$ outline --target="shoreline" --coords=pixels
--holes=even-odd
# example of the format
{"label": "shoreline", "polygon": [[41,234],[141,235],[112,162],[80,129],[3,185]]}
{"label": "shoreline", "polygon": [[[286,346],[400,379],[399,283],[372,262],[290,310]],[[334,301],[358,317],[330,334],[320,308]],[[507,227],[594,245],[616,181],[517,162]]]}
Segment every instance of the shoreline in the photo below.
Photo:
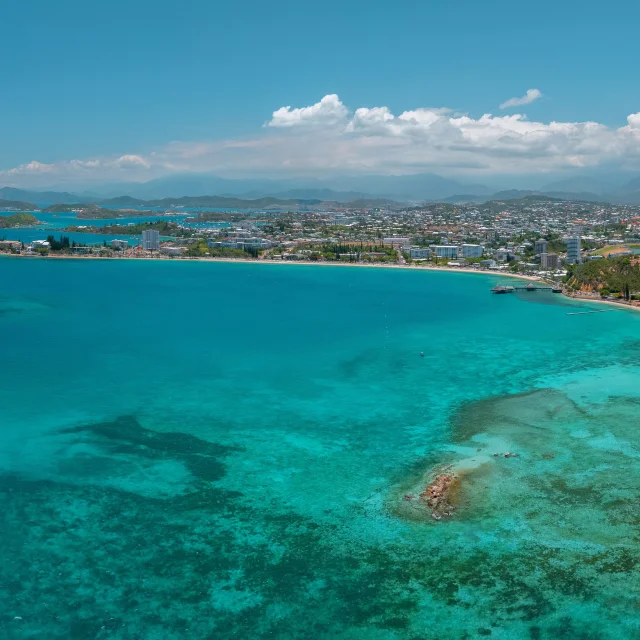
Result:
{"label": "shoreline", "polygon": [[458,267],[436,267],[432,266],[426,267],[405,264],[373,263],[349,263],[295,260],[296,261],[276,260],[251,260],[231,258],[215,257],[156,256],[135,256],[107,257],[84,255],[49,255],[45,256],[1,253],[0,257],[5,256],[13,258],[36,258],[48,260],[131,260],[164,261],[211,262],[242,264],[261,264],[311,266],[336,267],[402,269],[426,272],[430,271],[492,275],[526,280],[540,283],[542,279],[538,277],[525,275]]}
{"label": "shoreline", "polygon": [[[426,273],[431,272],[448,273],[462,273],[518,279],[533,282],[546,282],[539,277],[493,271],[456,267],[426,267],[413,265],[391,264],[378,264],[325,262],[317,261],[252,260],[229,258],[202,257],[148,256],[132,256],[113,258],[113,257],[60,255],[56,256],[36,256],[32,255],[0,253],[0,258],[4,256],[12,258],[31,258],[49,260],[125,260],[134,261],[138,260],[151,261],[207,262],[231,264],[252,264],[287,265],[345,268],[370,268],[411,270]],[[629,305],[613,301],[562,294],[561,296],[566,299],[581,302],[612,306],[622,310],[640,311],[640,306]]]}

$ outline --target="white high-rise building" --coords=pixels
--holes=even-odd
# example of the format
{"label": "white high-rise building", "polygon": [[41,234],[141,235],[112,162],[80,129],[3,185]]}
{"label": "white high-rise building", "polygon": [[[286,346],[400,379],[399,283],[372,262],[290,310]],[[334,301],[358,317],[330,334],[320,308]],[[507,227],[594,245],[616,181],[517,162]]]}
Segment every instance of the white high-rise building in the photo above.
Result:
{"label": "white high-rise building", "polygon": [[144,230],[142,233],[142,244],[143,250],[149,250],[147,251],[155,250],[159,250],[159,239],[160,235],[158,230],[149,229],[151,230]]}
{"label": "white high-rise building", "polygon": [[417,258],[420,259],[427,259],[431,257],[431,249],[427,247],[410,247],[410,257],[413,259]]}
{"label": "white high-rise building", "polygon": [[462,258],[478,258],[482,257],[484,248],[482,245],[472,244],[462,244]]}
{"label": "white high-rise building", "polygon": [[437,257],[442,258],[451,258],[455,259],[458,258],[458,246],[452,245],[432,245],[431,248],[435,253]]}
{"label": "white high-rise building", "polygon": [[580,237],[581,236],[577,235],[572,237],[567,238],[567,258],[566,260],[568,264],[579,264],[582,262],[581,253],[581,242]]}

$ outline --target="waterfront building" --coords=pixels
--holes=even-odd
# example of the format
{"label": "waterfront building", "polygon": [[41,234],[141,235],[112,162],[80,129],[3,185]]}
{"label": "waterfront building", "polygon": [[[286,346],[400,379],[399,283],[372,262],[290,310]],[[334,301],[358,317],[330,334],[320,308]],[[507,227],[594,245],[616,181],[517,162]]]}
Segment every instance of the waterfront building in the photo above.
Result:
{"label": "waterfront building", "polygon": [[142,244],[143,250],[147,250],[150,251],[159,249],[159,241],[160,235],[158,230],[149,229],[142,232]]}
{"label": "waterfront building", "polygon": [[22,243],[18,240],[0,240],[0,249],[18,250],[21,249]]}
{"label": "waterfront building", "polygon": [[456,259],[458,258],[459,250],[458,246],[452,245],[433,245],[431,248],[435,253],[438,258],[451,258]]}
{"label": "waterfront building", "polygon": [[272,247],[272,242],[265,238],[255,237],[246,238],[238,239],[237,244],[239,248],[268,249]]}
{"label": "waterfront building", "polygon": [[534,249],[535,255],[540,255],[546,253],[547,253],[547,244],[548,246],[547,240],[541,239],[539,239],[535,241]]}
{"label": "waterfront building", "polygon": [[580,237],[581,236],[577,235],[572,237],[567,238],[567,255],[566,262],[569,264],[579,264],[582,262],[581,253],[581,242]]}
{"label": "waterfront building", "polygon": [[484,249],[483,245],[471,244],[462,244],[462,257],[467,258],[478,258],[482,257]]}
{"label": "waterfront building", "polygon": [[127,240],[113,239],[110,243],[111,247],[115,249],[125,250],[129,247],[129,243]]}
{"label": "waterfront building", "polygon": [[431,249],[427,247],[411,247],[409,252],[411,259],[427,259],[431,257]]}
{"label": "waterfront building", "polygon": [[31,251],[33,251],[37,249],[48,249],[50,248],[50,244],[48,241],[44,240],[34,240],[27,248]]}
{"label": "waterfront building", "polygon": [[556,270],[559,265],[559,258],[557,254],[544,252],[540,254],[541,266],[543,269],[550,270]]}
{"label": "waterfront building", "polygon": [[160,250],[163,254],[172,256],[176,256],[181,255],[184,250],[184,247],[174,246],[168,246],[164,245]]}
{"label": "waterfront building", "polygon": [[403,249],[408,247],[409,249],[411,242],[409,237],[391,236],[393,237],[383,237],[383,245],[399,246]]}

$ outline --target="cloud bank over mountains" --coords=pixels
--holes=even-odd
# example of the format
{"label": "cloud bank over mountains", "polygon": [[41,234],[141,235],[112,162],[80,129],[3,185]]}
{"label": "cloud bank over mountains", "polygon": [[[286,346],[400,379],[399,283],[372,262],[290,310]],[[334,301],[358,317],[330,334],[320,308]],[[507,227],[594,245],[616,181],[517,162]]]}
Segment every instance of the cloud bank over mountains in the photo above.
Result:
{"label": "cloud bank over mountains", "polygon": [[[495,175],[515,175],[548,174],[601,166],[640,171],[640,112],[628,115],[625,126],[614,128],[595,122],[542,122],[530,120],[523,113],[496,115],[488,113],[476,118],[445,108],[418,108],[395,115],[387,106],[348,108],[336,94],[329,94],[314,104],[301,107],[284,106],[274,111],[270,119],[252,135],[243,138],[193,142],[174,142],[147,154],[134,153],[131,149],[119,157],[78,159],[48,164],[34,161],[0,172],[0,184],[34,187],[66,182],[119,180],[124,181],[141,181],[175,173],[210,172],[230,177],[261,176],[325,176],[346,173],[408,174],[430,171],[445,175],[478,179]],[[530,103],[543,95],[538,89],[530,89],[523,97],[509,99],[500,106],[506,108]]]}

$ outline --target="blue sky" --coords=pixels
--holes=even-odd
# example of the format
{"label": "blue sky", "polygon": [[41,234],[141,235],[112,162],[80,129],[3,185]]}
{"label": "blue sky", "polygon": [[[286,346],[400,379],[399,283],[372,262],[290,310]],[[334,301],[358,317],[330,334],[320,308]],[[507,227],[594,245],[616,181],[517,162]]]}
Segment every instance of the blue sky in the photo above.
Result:
{"label": "blue sky", "polygon": [[[489,112],[500,117],[520,112],[536,123],[596,121],[612,131],[628,125],[627,116],[640,112],[640,83],[638,79],[637,26],[640,22],[640,3],[618,0],[603,3],[543,0],[533,4],[498,1],[483,3],[325,1],[321,3],[184,0],[180,2],[44,0],[5,0],[3,7],[0,126],[0,182],[54,182],[72,175],[72,161],[95,162],[98,168],[89,178],[129,179],[130,165],[115,168],[107,162],[124,156],[142,158],[147,177],[172,171],[197,170],[238,173],[246,163],[249,173],[269,170],[268,149],[276,146],[269,127],[262,127],[280,107],[302,108],[319,102],[326,95],[336,94],[347,109],[386,107],[394,116],[422,108],[449,108],[454,115],[466,114],[474,120]],[[434,153],[423,163],[417,149],[408,165],[367,166],[355,152],[351,165],[330,160],[330,153],[344,153],[349,143],[342,137],[316,170],[366,170],[388,172],[433,170]],[[291,173],[300,162],[300,149],[287,158],[287,147],[311,143],[308,130],[301,138],[277,143],[276,169]],[[259,154],[221,154],[219,143],[239,139],[261,148]],[[522,107],[500,110],[499,104],[537,88],[543,96]],[[65,162],[64,170],[36,170],[22,174],[14,168],[34,161],[47,166]],[[443,172],[465,171],[465,160],[445,156]],[[200,143],[212,145],[199,163],[184,161]],[[633,140],[624,142],[623,164],[634,163]],[[598,163],[618,163],[618,155],[599,158]],[[503,170],[496,163],[486,162],[486,172]],[[524,161],[522,172],[538,170]],[[302,168],[303,172],[314,171],[313,163]],[[584,160],[569,159],[582,168]],[[573,147],[565,155],[577,156]]]}

